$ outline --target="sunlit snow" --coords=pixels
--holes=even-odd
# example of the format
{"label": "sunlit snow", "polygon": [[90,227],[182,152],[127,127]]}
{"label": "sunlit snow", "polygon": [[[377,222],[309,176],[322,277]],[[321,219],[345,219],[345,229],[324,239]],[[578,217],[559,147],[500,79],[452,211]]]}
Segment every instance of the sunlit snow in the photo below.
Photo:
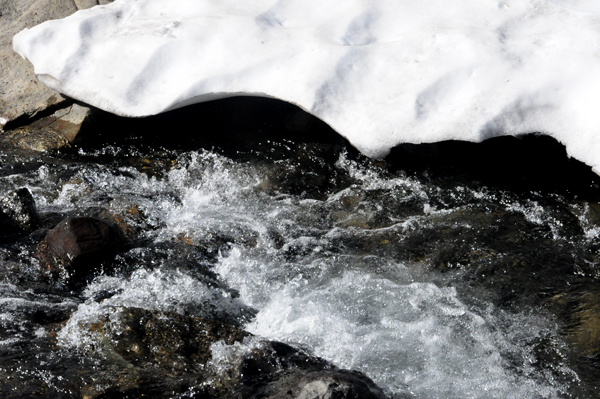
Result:
{"label": "sunlit snow", "polygon": [[118,0],[111,4],[82,11],[62,20],[50,21],[14,36],[14,49],[33,63],[38,78],[53,90],[123,116],[151,115],[192,103],[241,94],[269,96],[293,103],[323,120],[368,156],[384,156],[393,146],[403,142],[417,143],[453,139],[480,141],[494,136],[536,132],[549,134],[567,146],[568,154],[600,170],[600,53],[600,2],[592,0],[418,0]]}

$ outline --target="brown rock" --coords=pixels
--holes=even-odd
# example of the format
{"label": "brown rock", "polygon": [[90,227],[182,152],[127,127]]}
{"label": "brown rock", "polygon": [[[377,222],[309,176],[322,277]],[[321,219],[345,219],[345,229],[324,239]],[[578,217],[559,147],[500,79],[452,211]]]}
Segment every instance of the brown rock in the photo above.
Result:
{"label": "brown rock", "polygon": [[107,327],[112,332],[111,340],[117,353],[134,365],[146,367],[159,367],[167,373],[177,374],[200,367],[211,359],[210,345],[221,340],[228,344],[241,341],[250,334],[236,327],[213,320],[202,319],[197,317],[181,315],[171,312],[156,312],[135,308],[128,308],[122,310],[119,316],[118,328],[114,331]]}
{"label": "brown rock", "polygon": [[104,355],[108,358],[119,360],[121,374],[116,378],[113,368],[104,369],[98,366],[89,382],[82,387],[82,396],[90,398],[140,397],[165,398],[173,397],[173,393],[187,390],[185,384],[201,385],[205,377],[204,372],[206,363],[211,359],[211,345],[219,340],[229,344],[241,341],[250,334],[234,326],[216,321],[164,311],[149,310],[138,308],[114,308],[118,311],[107,315],[97,323],[80,325],[96,336],[106,345]]}
{"label": "brown rock", "polygon": [[87,217],[66,218],[52,230],[39,245],[36,257],[40,261],[42,268],[49,272],[53,278],[58,278],[70,282],[74,282],[99,268],[102,262],[110,259],[124,247],[125,239],[121,231],[114,226],[96,219]]}
{"label": "brown rock", "polygon": [[70,145],[78,134],[90,113],[90,109],[77,104],[73,104],[65,108],[60,109],[51,115],[40,119],[26,126],[19,127],[5,132],[0,141],[20,148],[38,151],[44,151],[61,148]]}

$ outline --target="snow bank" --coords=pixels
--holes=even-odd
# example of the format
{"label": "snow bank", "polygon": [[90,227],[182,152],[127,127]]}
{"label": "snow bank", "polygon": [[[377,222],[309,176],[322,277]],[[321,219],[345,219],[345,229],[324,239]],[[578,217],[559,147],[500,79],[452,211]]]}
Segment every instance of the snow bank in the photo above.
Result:
{"label": "snow bank", "polygon": [[479,141],[499,135],[539,132],[549,134],[565,145],[569,154],[600,171],[600,1],[592,0],[350,0],[118,0],[111,4],[82,11],[62,20],[50,21],[14,36],[14,49],[33,63],[37,77],[50,88],[87,103],[123,116],[146,116],[197,102],[242,94],[273,97],[293,103],[323,120],[368,156],[384,156],[392,146],[405,142],[418,143],[453,139]]}

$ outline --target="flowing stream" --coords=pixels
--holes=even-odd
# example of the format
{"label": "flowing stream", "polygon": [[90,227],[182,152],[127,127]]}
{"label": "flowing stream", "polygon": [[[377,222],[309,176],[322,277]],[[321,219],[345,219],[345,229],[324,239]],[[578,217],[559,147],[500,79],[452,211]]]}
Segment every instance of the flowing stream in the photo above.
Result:
{"label": "flowing stream", "polygon": [[[224,152],[218,148],[168,148],[127,143],[95,145],[41,155],[9,150],[1,154],[0,195],[25,186],[32,192],[39,213],[48,225],[68,215],[88,215],[101,209],[122,217],[135,234],[131,247],[76,288],[46,283],[36,278],[35,237],[4,243],[0,251],[0,374],[4,385],[27,383],[34,397],[81,397],[73,388],[73,377],[80,369],[100,367],[94,353],[103,351],[99,335],[90,327],[119,307],[167,311],[205,317],[215,314],[241,323],[245,329],[256,336],[288,343],[344,368],[362,371],[392,397],[433,398],[594,398],[599,394],[597,357],[600,350],[600,287],[598,283],[600,210],[597,202],[550,193],[515,193],[503,188],[467,185],[449,178],[443,183],[424,174],[410,174],[364,158],[341,146],[272,140],[245,151]],[[213,344],[213,364],[252,343],[230,345]],[[215,272],[221,286],[210,286],[194,271],[198,264]]]}

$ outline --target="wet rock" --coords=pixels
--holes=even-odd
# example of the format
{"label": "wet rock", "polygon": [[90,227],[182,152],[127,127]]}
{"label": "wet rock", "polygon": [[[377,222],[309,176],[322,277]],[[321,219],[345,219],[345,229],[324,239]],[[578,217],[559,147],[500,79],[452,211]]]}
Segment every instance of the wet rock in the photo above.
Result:
{"label": "wet rock", "polygon": [[576,352],[586,358],[600,358],[600,286],[596,283],[592,284],[580,285],[569,291],[566,290],[550,298],[548,302],[555,313],[565,320],[564,327],[565,334],[571,342]]}
{"label": "wet rock", "polygon": [[136,272],[142,269],[146,271],[153,270],[158,270],[162,273],[182,273],[195,279],[210,290],[212,299],[210,303],[202,302],[187,305],[187,314],[203,315],[210,314],[210,317],[220,322],[240,327],[245,323],[253,319],[258,311],[252,307],[239,303],[235,305],[236,312],[232,312],[230,307],[222,305],[238,298],[241,294],[237,290],[230,288],[213,269],[213,263],[214,259],[197,247],[174,241],[155,243],[142,248],[138,247],[117,255],[112,263],[107,264],[107,268],[121,275],[125,275]]}
{"label": "wet rock", "polygon": [[82,370],[77,380],[84,381],[80,387],[82,397],[98,399],[138,397],[170,398],[176,395],[193,398],[292,398],[315,399],[319,398],[382,399],[386,397],[381,389],[362,373],[339,369],[324,360],[280,342],[261,340],[234,325],[171,312],[131,308],[114,308],[95,322],[85,322],[79,326],[85,334],[95,338],[94,351],[91,355],[100,357],[92,370]]}
{"label": "wet rock", "polygon": [[40,225],[40,218],[37,212],[35,202],[30,192],[26,187],[21,189],[11,192],[0,198],[0,237],[5,237],[14,234],[31,231]]}
{"label": "wet rock", "polygon": [[212,397],[235,398],[264,398],[281,399],[285,398],[310,399],[334,398],[347,399],[353,398],[378,399],[386,398],[382,390],[363,374],[355,371],[341,370],[324,360],[301,351],[281,342],[271,341],[262,341],[242,357],[237,365],[233,363],[229,369],[222,373],[216,379],[217,383],[212,385],[206,392]]}
{"label": "wet rock", "polygon": [[215,260],[220,253],[224,254],[228,253],[234,243],[246,247],[255,247],[258,245],[259,233],[243,225],[239,225],[234,228],[221,231],[212,231],[200,236],[195,237],[193,232],[189,233],[180,233],[173,237],[173,241],[177,243],[182,243],[194,248],[201,253],[205,255],[207,259]]}
{"label": "wet rock", "polygon": [[117,267],[125,272],[132,272],[140,268],[144,268],[148,269],[159,268],[163,270],[180,270],[190,274],[211,288],[216,288],[228,290],[225,284],[220,280],[218,275],[212,269],[212,263],[216,260],[211,253],[199,247],[175,240],[168,242],[160,242],[146,245],[144,248],[135,248],[127,252],[118,255],[115,261],[115,267]]}
{"label": "wet rock", "polygon": [[47,384],[39,377],[21,375],[17,370],[10,370],[1,382],[0,389],[0,396],[5,399],[39,398],[47,398],[50,390]]}
{"label": "wet rock", "polygon": [[199,364],[204,364],[211,358],[210,345],[221,340],[228,344],[240,341],[250,334],[234,326],[216,321],[181,315],[171,312],[154,312],[137,308],[122,309],[119,315],[119,321],[110,325],[107,332],[110,336],[116,352],[133,365],[141,367],[158,367],[169,374],[174,374],[197,370]]}
{"label": "wet rock", "polygon": [[361,373],[344,370],[338,370],[336,371],[328,371],[310,372],[303,375],[287,375],[273,383],[269,388],[273,393],[265,397],[276,399],[290,398],[301,399],[381,399],[386,398],[381,389],[376,386],[370,379]]}
{"label": "wet rock", "polygon": [[587,215],[586,215],[590,222],[595,224],[596,226],[600,225],[600,204],[592,202],[586,202],[583,204],[588,206],[588,208]]}
{"label": "wet rock", "polygon": [[[121,308],[97,322],[84,326],[90,334],[96,335],[104,346],[102,352],[105,359],[111,359],[112,363],[97,367],[93,376],[84,376],[84,380],[91,380],[81,388],[84,397],[94,398],[131,397],[149,396],[162,398],[172,397],[172,393],[183,393],[191,386],[200,385],[206,379],[205,365],[211,358],[211,345],[219,340],[228,345],[241,341],[250,334],[234,326],[216,321],[169,312],[154,311],[137,308]],[[114,369],[114,364],[121,365],[118,369]]]}
{"label": "wet rock", "polygon": [[[395,171],[400,169],[435,182],[443,187],[449,187],[459,182],[469,187],[478,187],[482,186],[504,188],[516,193],[528,193],[535,191],[550,193],[560,193],[568,197],[576,196],[588,198],[598,202],[598,176],[587,166],[568,156],[563,145],[550,136],[535,133],[516,136],[507,136],[491,138],[479,143],[472,143],[454,140],[423,144],[402,144],[392,149],[386,159]],[[506,163],[506,154],[511,154],[512,163]]]}
{"label": "wet rock", "polygon": [[122,232],[115,226],[94,218],[84,217],[67,218],[51,230],[38,247],[36,258],[40,261],[42,268],[48,272],[53,278],[58,278],[67,282],[74,282],[97,270],[101,266],[102,262],[110,260],[116,254],[123,249],[125,242]]}
{"label": "wet rock", "polygon": [[98,207],[87,208],[79,211],[77,215],[94,218],[116,227],[121,231],[128,242],[134,242],[144,235],[145,232],[151,231],[154,227],[149,224],[145,214],[137,205],[131,204],[123,209],[116,211]]}
{"label": "wet rock", "polygon": [[323,200],[333,191],[349,187],[353,181],[347,172],[337,168],[335,164],[342,150],[341,146],[337,144],[319,143],[299,143],[285,152],[285,157],[281,156],[283,162],[276,163],[270,170],[269,180],[262,183],[258,188],[271,194],[282,193],[296,195],[302,198],[307,198]]}
{"label": "wet rock", "polygon": [[150,177],[164,178],[175,165],[175,160],[170,158],[168,152],[167,154],[157,151],[150,157],[142,157],[130,156],[122,160],[123,165],[133,167],[142,173],[144,173]]}

